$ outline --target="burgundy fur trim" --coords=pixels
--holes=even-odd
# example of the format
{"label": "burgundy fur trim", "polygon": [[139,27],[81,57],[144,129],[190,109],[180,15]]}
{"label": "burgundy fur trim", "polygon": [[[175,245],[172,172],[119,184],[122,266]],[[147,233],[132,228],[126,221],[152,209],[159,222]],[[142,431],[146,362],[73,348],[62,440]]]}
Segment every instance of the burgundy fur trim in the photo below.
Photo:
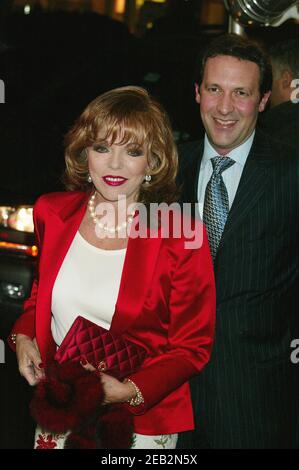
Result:
{"label": "burgundy fur trim", "polygon": [[67,438],[64,447],[66,449],[95,449],[96,447],[95,434],[95,426],[91,426],[83,431],[83,430],[76,432],[72,432]]}
{"label": "burgundy fur trim", "polygon": [[96,436],[97,448],[104,449],[126,449],[130,448],[132,444],[133,424],[133,416],[122,404],[114,404],[113,406],[109,406],[105,412],[100,417],[97,424],[97,434]]}
{"label": "burgundy fur trim", "polygon": [[98,375],[87,371],[78,363],[67,363],[59,364],[54,361],[46,366],[46,378],[37,385],[30,407],[33,418],[47,431],[58,433],[71,432],[66,439],[65,448],[78,449],[123,449],[130,448],[132,443],[133,423],[133,415],[121,404],[102,406],[104,395],[101,381]]}
{"label": "burgundy fur trim", "polygon": [[76,428],[81,425],[83,421],[97,411],[104,397],[101,381],[95,374],[85,371],[80,364],[66,363],[60,365],[52,363],[46,370],[47,378],[38,384],[32,401],[30,405],[31,413],[33,417],[43,428],[56,433],[61,433]]}

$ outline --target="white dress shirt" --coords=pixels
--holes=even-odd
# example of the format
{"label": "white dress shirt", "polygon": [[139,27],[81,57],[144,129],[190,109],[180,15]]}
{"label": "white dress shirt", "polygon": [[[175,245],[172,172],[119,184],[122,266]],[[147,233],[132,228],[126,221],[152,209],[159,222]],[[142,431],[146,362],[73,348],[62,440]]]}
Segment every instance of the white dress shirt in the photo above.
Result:
{"label": "white dress shirt", "polygon": [[[235,161],[233,165],[222,173],[223,180],[227,189],[229,202],[229,209],[230,209],[234,200],[244,167],[254,139],[255,130],[248,139],[242,144],[234,149],[226,155]],[[206,187],[211,177],[213,170],[211,159],[212,158],[218,155],[216,151],[211,144],[206,134],[205,136],[203,157],[201,163],[198,182],[198,206],[201,219],[203,216],[203,210]]]}

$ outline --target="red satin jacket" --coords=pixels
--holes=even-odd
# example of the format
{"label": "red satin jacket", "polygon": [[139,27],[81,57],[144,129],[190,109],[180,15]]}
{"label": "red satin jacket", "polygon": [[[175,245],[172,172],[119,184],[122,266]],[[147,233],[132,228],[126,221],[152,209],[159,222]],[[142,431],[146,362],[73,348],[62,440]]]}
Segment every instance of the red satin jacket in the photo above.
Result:
{"label": "red satin jacket", "polygon": [[[193,413],[188,380],[201,371],[210,358],[215,322],[215,289],[212,263],[205,231],[203,231],[203,245],[197,249],[187,249],[183,243],[187,240],[183,237],[129,238],[117,301],[110,331],[122,334],[127,338],[145,347],[149,355],[139,370],[130,377],[142,391],[146,403],[136,407],[129,407],[134,416],[135,432],[150,435],[180,432],[194,428]],[[21,333],[37,339],[43,363],[55,354],[56,349],[51,332],[51,299],[54,282],[67,252],[84,216],[90,194],[82,192],[61,192],[48,194],[40,197],[34,207],[35,231],[40,252],[36,279],[33,284],[30,298],[24,302],[24,312],[15,323],[12,333]],[[204,228],[197,221],[198,229]]]}

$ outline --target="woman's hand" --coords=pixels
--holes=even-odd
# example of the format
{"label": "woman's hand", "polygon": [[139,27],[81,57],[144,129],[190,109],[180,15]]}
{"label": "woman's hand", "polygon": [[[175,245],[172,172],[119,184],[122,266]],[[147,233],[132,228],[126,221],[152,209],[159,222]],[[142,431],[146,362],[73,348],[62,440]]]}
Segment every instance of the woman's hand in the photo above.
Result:
{"label": "woman's hand", "polygon": [[97,371],[92,365],[88,363],[84,360],[81,360],[81,364],[84,369],[93,372],[97,372],[101,380],[105,397],[103,403],[104,405],[108,404],[117,403],[121,403],[126,402],[130,399],[136,397],[136,392],[133,386],[130,382],[124,383],[113,377],[107,374]]}
{"label": "woman's hand", "polygon": [[46,376],[44,372],[40,354],[35,337],[33,340],[29,337],[25,335],[21,334],[17,334],[16,339],[16,352],[19,369],[20,373],[27,381],[29,385],[34,386],[41,380]]}

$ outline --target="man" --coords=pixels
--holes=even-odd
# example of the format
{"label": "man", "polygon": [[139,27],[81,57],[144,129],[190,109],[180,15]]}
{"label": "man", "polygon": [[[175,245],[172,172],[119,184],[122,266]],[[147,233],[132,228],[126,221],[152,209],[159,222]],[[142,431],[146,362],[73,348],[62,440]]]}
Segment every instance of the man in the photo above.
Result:
{"label": "man", "polygon": [[283,41],[273,45],[270,49],[273,75],[273,84],[271,98],[271,109],[264,114],[260,122],[264,130],[276,139],[293,146],[299,146],[299,40],[297,39]]}
{"label": "man", "polygon": [[180,151],[181,163],[179,180],[182,184],[182,202],[198,202],[199,211],[206,225],[215,269],[217,296],[217,311],[216,334],[212,359],[203,372],[191,382],[196,428],[194,432],[182,434],[179,443],[180,448],[287,448],[295,446],[296,418],[298,411],[298,390],[295,380],[299,370],[290,360],[292,339],[299,338],[295,300],[298,269],[298,191],[298,156],[255,129],[258,116],[264,109],[270,96],[272,76],[270,63],[260,49],[243,38],[233,35],[225,35],[214,40],[207,48],[201,59],[195,92],[206,134],[203,142],[185,144]]}

